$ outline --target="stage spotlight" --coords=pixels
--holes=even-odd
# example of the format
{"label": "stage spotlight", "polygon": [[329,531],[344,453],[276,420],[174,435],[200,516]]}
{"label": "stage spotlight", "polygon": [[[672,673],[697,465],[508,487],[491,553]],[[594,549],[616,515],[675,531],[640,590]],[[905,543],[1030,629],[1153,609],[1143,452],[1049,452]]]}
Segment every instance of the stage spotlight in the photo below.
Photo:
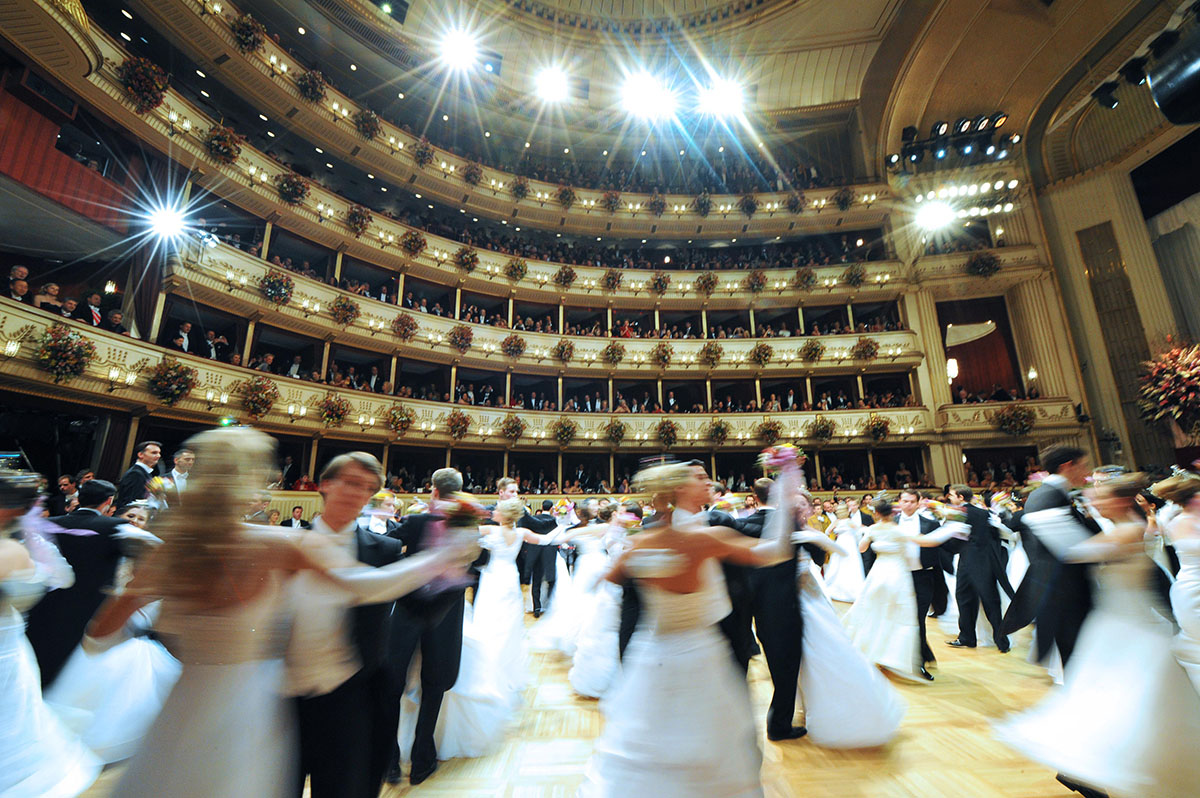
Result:
{"label": "stage spotlight", "polygon": [[905,126],[902,131],[902,143],[906,144],[915,141],[920,133],[915,126]]}
{"label": "stage spotlight", "polygon": [[941,120],[934,123],[931,129],[931,137],[938,138],[946,136],[949,131],[949,122]]}
{"label": "stage spotlight", "polygon": [[179,208],[171,206],[162,206],[151,211],[148,215],[148,221],[151,229],[158,238],[173,239],[182,235],[186,226],[186,222],[183,214]]}
{"label": "stage spotlight", "polygon": [[1147,61],[1144,57],[1135,57],[1128,62],[1119,70],[1119,74],[1131,85],[1141,85],[1145,83],[1146,79],[1146,75],[1145,68]]}
{"label": "stage spotlight", "polygon": [[454,29],[447,32],[442,39],[439,46],[439,53],[442,63],[450,69],[458,71],[466,71],[475,65],[479,56],[479,48],[475,37],[467,31],[459,29]]}
{"label": "stage spotlight", "polygon": [[923,146],[919,144],[911,144],[904,147],[902,151],[903,157],[913,164],[919,163],[924,159],[925,150]]}
{"label": "stage spotlight", "polygon": [[969,132],[972,124],[970,119],[964,117],[957,119],[954,124],[953,131],[956,134],[961,134]]}
{"label": "stage spotlight", "polygon": [[537,94],[543,101],[553,103],[565,101],[569,98],[569,80],[567,74],[560,68],[556,66],[550,66],[542,69],[535,75],[535,85]]}
{"label": "stage spotlight", "polygon": [[991,127],[994,129],[998,129],[1004,125],[1008,120],[1008,114],[1002,111],[994,114],[991,118]]}
{"label": "stage spotlight", "polygon": [[895,165],[899,163],[901,156],[899,153],[892,153],[887,156],[887,161],[889,165]]}
{"label": "stage spotlight", "polygon": [[698,92],[698,103],[699,109],[702,113],[717,117],[738,116],[742,114],[744,107],[744,89],[735,81],[724,79],[717,79],[708,87],[701,87]]}
{"label": "stage spotlight", "polygon": [[956,217],[955,211],[945,202],[934,201],[923,203],[916,213],[915,218],[917,224],[925,230],[936,230],[941,229],[952,223]]}
{"label": "stage spotlight", "polygon": [[934,152],[935,158],[940,160],[946,158],[947,151],[945,147],[938,147]]}
{"label": "stage spotlight", "polygon": [[980,132],[988,130],[991,124],[991,117],[984,115],[980,115],[973,121],[975,131]]}
{"label": "stage spotlight", "polygon": [[1111,81],[1103,84],[1092,93],[1092,97],[1101,105],[1109,109],[1115,109],[1119,103],[1115,95],[1115,91],[1119,85],[1115,82]]}
{"label": "stage spotlight", "polygon": [[625,110],[632,115],[651,120],[662,120],[671,118],[676,114],[677,100],[675,93],[661,80],[647,72],[643,71],[628,76],[621,89],[622,104]]}

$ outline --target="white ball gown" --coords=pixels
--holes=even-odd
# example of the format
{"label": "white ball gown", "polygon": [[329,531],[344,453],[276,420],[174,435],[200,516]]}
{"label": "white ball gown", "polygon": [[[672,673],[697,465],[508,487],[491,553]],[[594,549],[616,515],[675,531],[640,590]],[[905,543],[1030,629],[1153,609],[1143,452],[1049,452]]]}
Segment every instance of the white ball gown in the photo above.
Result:
{"label": "white ball gown", "polygon": [[[621,587],[601,578],[593,590],[591,599],[585,602],[582,623],[568,679],[576,694],[591,698],[601,698],[612,685],[620,668],[619,639],[621,604]],[[616,527],[603,538],[602,544],[607,552],[606,569],[612,562],[622,549],[625,536],[624,530]]]}
{"label": "white ball gown", "polygon": [[797,562],[797,577],[801,612],[803,617],[803,656],[801,660],[800,695],[804,708],[808,739],[819,746],[831,748],[857,748],[881,746],[893,738],[905,714],[905,702],[878,669],[855,648],[823,587],[821,576],[807,552],[802,549]]}
{"label": "white ball gown", "polygon": [[1075,781],[1121,798],[1194,798],[1200,784],[1200,698],[1169,648],[1174,629],[1152,610],[1156,598],[1148,587],[1149,570],[1155,566],[1141,551],[1097,569],[1097,604],[1084,623],[1073,655],[1065,670],[1065,683],[1032,709],[997,725],[997,737],[1032,760],[1043,763]]}
{"label": "white ball gown", "polygon": [[21,612],[36,603],[44,590],[43,580],[35,569],[11,574],[0,583],[0,794],[6,798],[72,798],[87,789],[99,775],[101,763],[83,743],[66,729],[43,701],[39,668],[25,634],[25,623]]}
{"label": "white ball gown", "polygon": [[1200,539],[1177,539],[1174,544],[1180,567],[1169,593],[1175,618],[1180,628],[1174,642],[1175,653],[1180,663],[1185,669],[1196,691],[1200,694]]}
{"label": "white ball gown", "polygon": [[861,527],[857,528],[847,521],[837,525],[835,543],[840,553],[830,556],[826,564],[823,580],[828,598],[834,601],[853,603],[861,594],[865,580],[865,573],[862,556],[859,550]]}
{"label": "white ball gown", "polygon": [[894,523],[877,523],[865,531],[877,558],[865,581],[862,593],[845,617],[845,626],[855,647],[871,662],[908,679],[921,680],[922,662],[915,590],[911,572],[909,547],[915,545],[908,534]]}
{"label": "white ball gown", "polygon": [[[732,610],[721,571],[715,559],[701,564],[701,586],[695,593],[672,593],[644,582],[638,584],[643,606],[640,624],[628,646],[619,678],[602,703],[606,724],[587,769],[587,780],[578,794],[592,798],[751,798],[763,795],[759,774],[761,759],[746,680],[734,662],[728,642],[715,625]],[[642,555],[677,557],[673,552],[635,551],[629,562]]]}
{"label": "white ball gown", "polygon": [[578,553],[572,574],[568,572],[565,559],[559,555],[556,564],[556,583],[549,610],[529,631],[528,639],[530,647],[539,651],[558,651],[567,656],[574,656],[578,637],[595,596],[592,588],[607,571],[607,558],[600,536],[589,533],[575,537],[571,542],[577,547]]}

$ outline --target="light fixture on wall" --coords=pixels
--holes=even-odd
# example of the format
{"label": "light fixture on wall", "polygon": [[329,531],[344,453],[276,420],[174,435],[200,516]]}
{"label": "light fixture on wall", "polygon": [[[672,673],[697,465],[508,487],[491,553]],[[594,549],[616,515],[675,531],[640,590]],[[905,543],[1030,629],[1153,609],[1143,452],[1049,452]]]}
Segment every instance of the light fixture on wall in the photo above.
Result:
{"label": "light fixture on wall", "polygon": [[1031,366],[1027,372],[1027,380],[1031,382],[1036,380],[1038,377],[1038,373],[1035,367]]}
{"label": "light fixture on wall", "polygon": [[948,376],[948,383],[952,384],[955,379],[959,376],[959,370],[957,358],[948,358],[946,364],[946,369]]}

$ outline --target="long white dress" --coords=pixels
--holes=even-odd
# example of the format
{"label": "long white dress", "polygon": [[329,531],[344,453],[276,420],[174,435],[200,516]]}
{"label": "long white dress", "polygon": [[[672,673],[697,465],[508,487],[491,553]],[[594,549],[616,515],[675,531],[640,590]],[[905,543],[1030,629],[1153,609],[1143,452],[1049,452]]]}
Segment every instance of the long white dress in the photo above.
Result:
{"label": "long white dress", "polygon": [[39,669],[32,649],[25,635],[25,623],[21,612],[34,604],[44,590],[43,581],[35,570],[13,573],[0,583],[0,796],[7,798],[72,798],[87,789],[99,775],[101,763],[75,736],[65,729],[43,700]]}
{"label": "long white dress", "polygon": [[834,601],[853,603],[861,594],[865,580],[865,573],[862,556],[859,550],[861,527],[856,528],[850,523],[844,522],[837,525],[835,543],[840,553],[830,556],[825,566],[824,583],[828,598]]}
{"label": "long white dress", "polygon": [[576,649],[577,639],[595,598],[594,586],[607,570],[607,558],[600,536],[588,533],[572,539],[578,553],[572,575],[568,575],[564,559],[560,556],[556,565],[557,580],[549,611],[529,630],[528,640],[531,648],[541,651],[556,650],[567,656],[573,656]]}
{"label": "long white dress", "polygon": [[801,612],[803,617],[803,653],[799,686],[809,740],[824,748],[863,748],[883,745],[893,738],[905,714],[906,704],[882,673],[855,648],[822,585],[822,579],[807,552],[802,549],[797,562],[797,578]]}
{"label": "long white dress", "polygon": [[897,524],[877,523],[869,528],[866,533],[877,556],[875,563],[865,581],[862,593],[845,617],[845,626],[855,647],[870,661],[906,678],[920,680],[922,665],[916,600],[908,549],[912,545],[911,538]]}
{"label": "long white dress", "polygon": [[1029,758],[1052,767],[1072,780],[1121,798],[1195,798],[1200,780],[1200,699],[1171,651],[1172,628],[1151,609],[1155,599],[1147,584],[1152,562],[1140,551],[1127,559],[1108,563],[1097,570],[1097,602],[1082,628],[1074,653],[1065,671],[1065,683],[1032,709],[996,725],[997,737]]}
{"label": "long white dress", "polygon": [[1174,642],[1175,655],[1187,673],[1196,691],[1200,694],[1200,539],[1191,538],[1175,540],[1174,545],[1179,561],[1180,567],[1170,591],[1170,598],[1175,618],[1180,628]]}
{"label": "long white dress", "polygon": [[[585,603],[585,613],[568,677],[569,682],[578,695],[591,698],[601,698],[612,685],[620,668],[619,639],[621,604],[621,588],[601,578],[593,590],[593,597]],[[607,552],[606,569],[621,551],[626,533],[616,526],[605,537],[602,544]]]}
{"label": "long white dress", "polygon": [[[587,780],[580,790],[580,796],[626,798],[756,798],[763,795],[759,774],[761,758],[746,680],[734,662],[730,647],[716,625],[731,609],[722,574],[714,559],[701,564],[701,586],[695,593],[672,593],[644,582],[638,585],[642,600],[642,619],[627,649],[619,678],[602,703],[607,724],[587,768]],[[671,552],[637,551],[629,558],[631,564],[640,554],[678,556]]]}

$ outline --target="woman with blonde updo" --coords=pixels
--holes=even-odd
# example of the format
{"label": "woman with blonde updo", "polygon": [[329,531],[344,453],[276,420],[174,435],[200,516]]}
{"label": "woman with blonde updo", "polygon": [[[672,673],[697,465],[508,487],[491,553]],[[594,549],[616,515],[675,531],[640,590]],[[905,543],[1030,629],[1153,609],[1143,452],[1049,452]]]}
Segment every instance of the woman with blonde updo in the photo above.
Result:
{"label": "woman with blonde updo", "polygon": [[1179,570],[1169,593],[1175,618],[1181,630],[1175,639],[1175,655],[1186,670],[1196,690],[1200,693],[1200,477],[1189,474],[1181,474],[1156,484],[1153,488],[1154,494],[1177,505],[1182,510],[1167,526],[1166,534],[1179,559]]}

